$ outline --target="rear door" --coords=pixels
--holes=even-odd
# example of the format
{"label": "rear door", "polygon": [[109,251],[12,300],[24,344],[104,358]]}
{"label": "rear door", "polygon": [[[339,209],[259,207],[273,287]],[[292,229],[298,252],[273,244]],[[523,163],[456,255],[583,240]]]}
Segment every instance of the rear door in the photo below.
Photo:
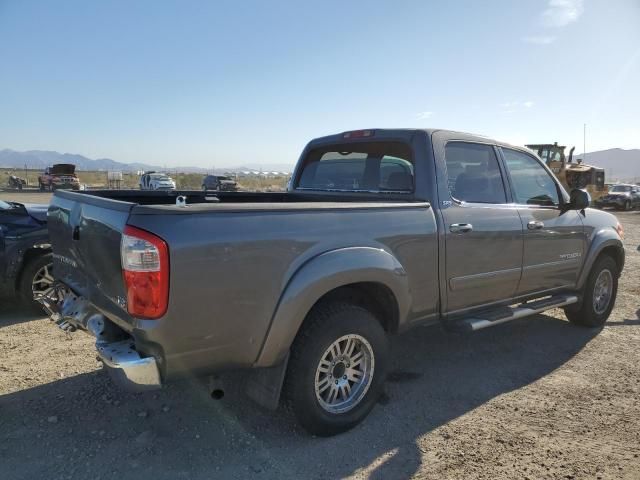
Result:
{"label": "rear door", "polygon": [[444,164],[440,163],[439,168],[446,179],[438,178],[438,191],[445,238],[446,301],[445,312],[451,313],[507,299],[514,295],[520,278],[523,248],[522,237],[522,226],[517,209],[510,205],[504,173],[498,160],[497,149],[491,143],[442,137],[436,132],[433,136],[434,148],[441,153],[435,158],[444,158]]}
{"label": "rear door", "polygon": [[580,213],[574,210],[562,210],[561,205],[561,191],[555,179],[547,168],[534,156],[520,151],[507,148],[501,148],[515,203],[522,220],[524,239],[523,271],[517,294],[522,295],[554,289],[575,286],[582,265],[585,246],[585,237]]}

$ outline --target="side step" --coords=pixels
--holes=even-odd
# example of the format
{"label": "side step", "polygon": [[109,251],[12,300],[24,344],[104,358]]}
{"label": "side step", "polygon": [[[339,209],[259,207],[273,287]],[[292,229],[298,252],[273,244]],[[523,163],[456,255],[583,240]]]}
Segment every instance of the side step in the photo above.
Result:
{"label": "side step", "polygon": [[547,310],[572,304],[577,303],[578,297],[574,295],[557,295],[530,302],[526,302],[514,307],[504,307],[478,313],[471,317],[463,318],[452,322],[451,329],[458,331],[475,331],[511,321],[520,318],[540,313]]}

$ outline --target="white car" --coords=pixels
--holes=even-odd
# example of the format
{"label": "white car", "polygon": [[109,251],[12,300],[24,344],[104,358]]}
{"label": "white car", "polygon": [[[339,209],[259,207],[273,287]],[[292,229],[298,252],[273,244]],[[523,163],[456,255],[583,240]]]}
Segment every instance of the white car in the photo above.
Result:
{"label": "white car", "polygon": [[141,190],[176,190],[176,184],[174,180],[166,174],[162,173],[151,172],[147,172],[140,176],[139,185]]}

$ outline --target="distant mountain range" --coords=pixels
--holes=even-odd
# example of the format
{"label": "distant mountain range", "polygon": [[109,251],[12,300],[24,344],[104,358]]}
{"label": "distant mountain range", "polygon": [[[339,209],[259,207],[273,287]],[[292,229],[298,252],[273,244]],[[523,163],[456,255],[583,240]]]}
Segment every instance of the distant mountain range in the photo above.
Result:
{"label": "distant mountain range", "polygon": [[[71,163],[76,165],[79,170],[105,171],[110,170],[128,171],[151,170],[165,171],[164,167],[142,163],[124,163],[109,159],[91,159],[78,154],[61,153],[53,151],[34,150],[21,152],[8,149],[0,150],[0,167],[22,169],[26,166],[31,169],[40,169],[56,163]],[[616,148],[586,153],[586,163],[604,168],[607,181],[631,181],[640,182],[640,149],[627,150]],[[232,167],[216,168],[215,173],[251,171],[263,171],[292,172],[293,164],[250,164]],[[199,167],[168,167],[167,170],[189,173],[209,173],[211,169]],[[576,159],[580,158],[584,155],[577,155]]]}
{"label": "distant mountain range", "polygon": [[[621,181],[629,181],[640,182],[640,149],[632,149],[628,150],[616,148],[588,153],[587,152],[585,163],[603,168],[605,169],[605,178],[607,182],[618,180]],[[577,155],[576,159],[583,159],[584,155]]]}
{"label": "distant mountain range", "polygon": [[[31,150],[22,152],[4,148],[0,153],[0,168],[7,168],[24,169],[25,165],[30,169],[42,169],[47,166],[59,163],[68,163],[76,165],[78,170],[91,171],[105,171],[109,170],[124,171],[154,170],[158,171],[167,170],[188,173],[206,173],[211,172],[211,168],[193,167],[189,166],[181,167],[168,166],[166,169],[161,166],[137,162],[133,163],[125,163],[106,158],[100,159],[91,159],[78,154],[62,153],[54,151]],[[266,171],[292,172],[293,164],[261,164],[253,165],[249,164],[235,167],[216,168],[215,173],[222,173],[228,171],[238,172],[243,171]]]}

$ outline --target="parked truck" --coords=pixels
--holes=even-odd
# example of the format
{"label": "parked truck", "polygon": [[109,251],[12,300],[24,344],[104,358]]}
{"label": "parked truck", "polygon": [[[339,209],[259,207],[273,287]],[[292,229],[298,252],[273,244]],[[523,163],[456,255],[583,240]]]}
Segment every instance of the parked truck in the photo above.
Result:
{"label": "parked truck", "polygon": [[75,165],[71,164],[57,164],[52,166],[46,167],[43,173],[38,178],[39,189],[53,191],[57,189],[65,189],[80,190],[80,182],[75,172]]}
{"label": "parked truck", "polygon": [[177,378],[240,369],[250,369],[246,390],[250,397],[271,409],[287,402],[305,429],[317,435],[332,435],[353,427],[365,418],[380,396],[390,362],[389,337],[420,325],[442,325],[449,330],[474,331],[560,307],[571,323],[586,327],[602,327],[613,308],[624,257],[621,226],[612,214],[588,208],[588,195],[580,189],[567,193],[545,164],[529,150],[479,136],[443,130],[374,130],[350,131],[313,140],[303,150],[286,193],[217,192],[214,196],[198,192],[91,191],[55,193],[48,214],[57,286],[68,291],[61,301],[43,299],[53,319],[65,330],[84,329],[95,336],[98,355],[115,380],[133,389],[156,388]]}

